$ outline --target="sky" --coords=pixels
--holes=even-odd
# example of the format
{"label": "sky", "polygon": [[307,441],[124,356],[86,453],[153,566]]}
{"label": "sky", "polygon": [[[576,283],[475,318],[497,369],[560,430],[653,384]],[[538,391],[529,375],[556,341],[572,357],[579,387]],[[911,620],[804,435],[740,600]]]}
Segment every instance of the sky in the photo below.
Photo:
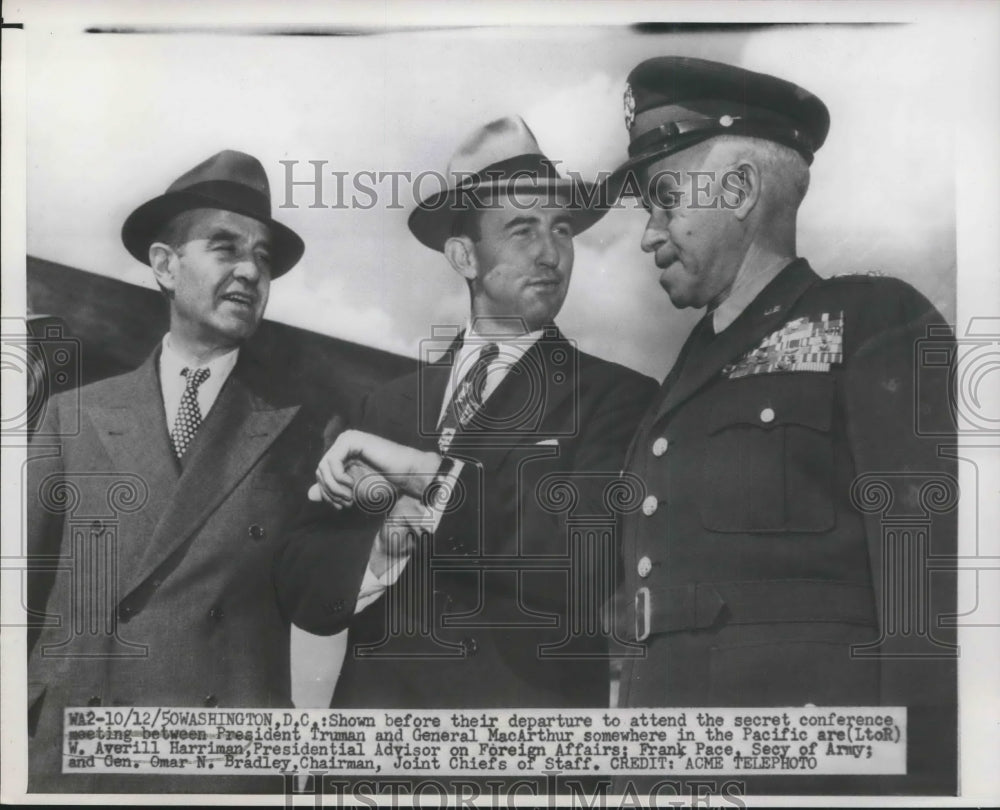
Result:
{"label": "sky", "polygon": [[[810,191],[800,212],[798,250],[821,275],[876,271],[905,278],[930,298],[950,320],[955,317],[955,117],[947,115],[955,65],[939,48],[935,25],[811,25],[779,28],[647,33],[625,26],[471,28],[390,32],[351,36],[263,36],[220,31],[128,34],[85,33],[82,26],[27,28],[27,253],[153,288],[150,270],[130,257],[120,242],[120,225],[133,208],[161,192],[181,173],[224,147],[256,154],[269,174],[275,215],[302,235],[307,249],[299,266],[272,286],[268,318],[414,357],[434,324],[463,324],[468,311],[467,289],[442,256],[418,243],[405,226],[414,190],[403,182],[393,206],[391,182],[378,183],[379,199],[348,193],[359,172],[444,172],[452,152],[471,130],[503,115],[521,114],[549,157],[586,178],[619,164],[627,150],[621,99],[628,71],[646,57],[675,54],[720,60],[781,76],[818,94],[831,109],[831,132],[813,165]],[[577,239],[572,288],[557,323],[583,349],[662,378],[699,313],[676,310],[657,284],[653,261],[638,248],[645,218],[639,210],[615,210]],[[323,161],[322,209],[311,186],[286,187],[286,181],[313,178],[313,161]],[[346,172],[345,195],[339,195],[334,172]]]}

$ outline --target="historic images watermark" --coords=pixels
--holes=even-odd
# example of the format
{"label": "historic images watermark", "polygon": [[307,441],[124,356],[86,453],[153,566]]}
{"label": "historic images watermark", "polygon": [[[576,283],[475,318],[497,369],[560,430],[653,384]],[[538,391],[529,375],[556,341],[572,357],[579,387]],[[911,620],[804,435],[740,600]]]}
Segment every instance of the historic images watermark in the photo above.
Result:
{"label": "historic images watermark", "polygon": [[[504,200],[518,210],[528,210],[537,204],[537,188],[547,180],[525,170],[512,172],[488,169],[480,173],[454,172],[448,174],[433,170],[374,170],[348,171],[336,169],[330,161],[323,159],[307,160],[282,160],[284,187],[280,208],[292,209],[301,208],[340,210],[409,210],[418,204],[430,210],[446,207],[455,211],[474,211],[499,209]],[[550,203],[554,207],[610,209],[616,207],[631,207],[630,198],[636,198],[665,209],[673,209],[683,204],[695,210],[735,210],[743,200],[740,185],[745,178],[742,169],[735,167],[724,171],[698,170],[683,172],[661,169],[646,173],[629,171],[617,176],[603,169],[592,179],[575,170],[568,170],[561,176],[569,182],[562,184]],[[456,188],[456,195],[433,197],[433,192],[446,188]],[[495,193],[494,183],[505,187],[502,195]]]}

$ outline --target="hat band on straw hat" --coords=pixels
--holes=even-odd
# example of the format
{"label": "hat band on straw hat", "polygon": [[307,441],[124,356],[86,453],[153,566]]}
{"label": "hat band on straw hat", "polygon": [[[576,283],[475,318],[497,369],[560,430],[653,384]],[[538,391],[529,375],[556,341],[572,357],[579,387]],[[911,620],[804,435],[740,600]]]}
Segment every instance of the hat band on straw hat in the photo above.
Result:
{"label": "hat band on straw hat", "polygon": [[512,157],[489,165],[480,171],[463,174],[456,172],[459,186],[477,185],[508,182],[526,179],[545,181],[559,181],[564,179],[559,174],[554,164],[542,154],[526,154]]}

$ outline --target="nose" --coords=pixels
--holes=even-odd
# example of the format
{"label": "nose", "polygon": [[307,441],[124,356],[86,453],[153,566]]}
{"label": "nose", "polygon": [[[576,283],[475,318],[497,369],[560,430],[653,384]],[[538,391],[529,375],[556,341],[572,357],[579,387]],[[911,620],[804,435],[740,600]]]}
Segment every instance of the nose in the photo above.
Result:
{"label": "nose", "polygon": [[647,253],[655,252],[659,247],[667,242],[668,238],[662,225],[658,222],[655,212],[649,216],[647,224],[642,236],[640,244],[642,250]]}
{"label": "nose", "polygon": [[241,255],[235,265],[234,271],[234,275],[238,278],[249,284],[254,285],[258,283],[264,271],[255,255],[252,252]]}
{"label": "nose", "polygon": [[540,245],[537,260],[538,264],[550,269],[558,268],[560,257],[560,249],[553,234],[546,232],[539,241]]}

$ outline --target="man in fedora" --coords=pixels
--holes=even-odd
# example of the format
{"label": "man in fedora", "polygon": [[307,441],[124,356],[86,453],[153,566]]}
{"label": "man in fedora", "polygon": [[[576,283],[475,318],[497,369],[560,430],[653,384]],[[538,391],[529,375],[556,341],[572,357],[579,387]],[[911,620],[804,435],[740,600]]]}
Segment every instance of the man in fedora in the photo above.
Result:
{"label": "man in fedora", "polygon": [[[169,304],[169,332],[138,370],[82,388],[78,398],[54,397],[33,443],[27,496],[29,553],[37,570],[29,588],[29,608],[47,619],[29,654],[29,788],[33,791],[216,792],[282,790],[282,778],[75,774],[63,740],[63,710],[68,707],[290,707],[289,625],[279,612],[271,579],[275,547],[322,450],[314,423],[288,395],[289,386],[246,343],[262,321],[271,282],[289,271],[303,254],[303,242],[293,231],[272,219],[268,181],[260,161],[248,154],[223,150],[181,176],[163,194],[135,209],[122,228],[123,244],[136,259],[149,265]],[[348,541],[341,544],[340,566],[327,585],[352,605],[368,555],[370,537],[351,564]],[[59,426],[80,422],[79,432],[64,435]],[[81,408],[78,421],[66,411]],[[80,525],[79,514],[94,517]]]}
{"label": "man in fedora", "polygon": [[[447,171],[452,186],[420,203],[409,218],[409,228],[422,244],[441,253],[470,289],[470,320],[436,360],[372,393],[353,429],[340,434],[319,466],[314,497],[372,514],[373,552],[333,701],[333,706],[415,708],[608,706],[609,694],[608,630],[599,603],[613,592],[616,545],[611,530],[624,448],[655,387],[651,379],[580,351],[553,324],[568,291],[573,264],[573,238],[598,220],[604,211],[592,205],[594,191],[561,177],[521,118],[504,118],[478,129],[460,145]],[[339,626],[325,609],[327,581],[337,563],[338,536],[321,528],[290,541],[277,568],[279,595],[294,623],[315,634],[330,634]],[[607,532],[599,538],[574,532],[573,521],[587,518]],[[377,504],[374,491],[387,479],[396,492]]]}
{"label": "man in fedora", "polygon": [[[916,371],[919,341],[944,325],[940,314],[925,297],[901,280],[868,274],[821,278],[796,251],[796,217],[809,183],[809,167],[827,135],[831,118],[821,99],[784,79],[700,59],[666,57],[647,60],[631,71],[625,97],[630,159],[612,175],[612,186],[641,196],[649,217],[640,247],[654,258],[662,286],[675,307],[705,309],[631,443],[624,471],[641,477],[649,493],[640,510],[623,516],[624,582],[619,631],[646,646],[646,656],[626,661],[620,690],[622,706],[907,706],[909,777],[852,783],[852,790],[950,791],[955,786],[956,696],[954,633],[944,625],[956,608],[954,576],[930,565],[955,554],[956,477],[953,463],[938,452],[938,441],[952,441],[946,363]],[[815,777],[781,777],[766,789],[797,792],[816,788]]]}

